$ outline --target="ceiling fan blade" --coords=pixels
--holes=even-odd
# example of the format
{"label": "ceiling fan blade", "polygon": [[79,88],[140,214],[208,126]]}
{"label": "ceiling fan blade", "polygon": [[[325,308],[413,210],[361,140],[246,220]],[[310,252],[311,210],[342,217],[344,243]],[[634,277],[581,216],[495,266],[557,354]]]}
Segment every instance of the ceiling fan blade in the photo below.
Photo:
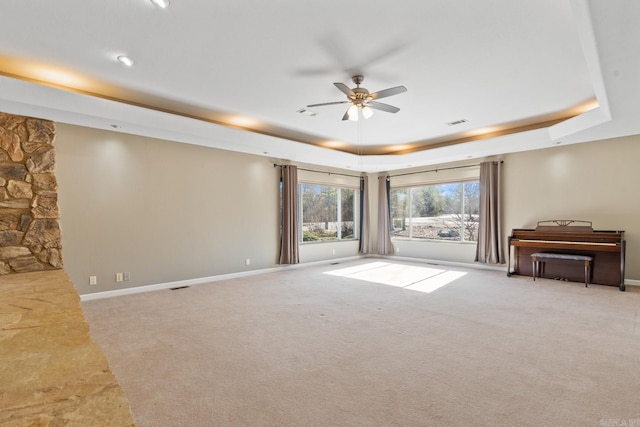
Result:
{"label": "ceiling fan blade", "polygon": [[371,108],[391,113],[396,113],[401,110],[397,107],[379,102],[371,101],[365,104]]}
{"label": "ceiling fan blade", "polygon": [[349,119],[349,110],[348,108],[344,115],[342,119],[342,121],[350,120]]}
{"label": "ceiling fan blade", "polygon": [[342,83],[338,82],[337,82],[333,84],[341,91],[349,97],[354,96],[354,94],[353,92],[349,87]]}
{"label": "ceiling fan blade", "polygon": [[331,102],[315,104],[307,105],[308,108],[323,106],[334,105],[342,104],[351,103],[351,101],[338,101],[334,102]]}
{"label": "ceiling fan blade", "polygon": [[391,88],[372,93],[369,95],[370,99],[374,100],[394,95],[406,92],[407,91],[406,87],[402,86],[399,86]]}

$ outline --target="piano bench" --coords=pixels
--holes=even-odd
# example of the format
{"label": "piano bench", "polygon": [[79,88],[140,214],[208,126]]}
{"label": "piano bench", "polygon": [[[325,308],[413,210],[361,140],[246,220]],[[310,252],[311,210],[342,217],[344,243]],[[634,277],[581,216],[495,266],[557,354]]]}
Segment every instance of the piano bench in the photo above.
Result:
{"label": "piano bench", "polygon": [[540,272],[541,266],[543,275],[544,273],[544,263],[548,260],[556,259],[561,260],[581,261],[584,263],[585,279],[585,287],[588,287],[590,280],[591,262],[592,264],[593,257],[589,256],[568,254],[548,253],[533,253],[531,256],[533,272],[533,280],[535,281],[536,277],[541,277]]}

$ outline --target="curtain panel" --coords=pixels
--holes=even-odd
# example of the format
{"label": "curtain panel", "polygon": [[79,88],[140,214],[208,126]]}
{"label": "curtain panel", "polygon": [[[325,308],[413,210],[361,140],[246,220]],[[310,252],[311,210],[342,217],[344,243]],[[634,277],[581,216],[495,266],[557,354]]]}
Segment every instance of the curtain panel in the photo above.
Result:
{"label": "curtain panel", "polygon": [[294,165],[283,165],[281,169],[282,195],[281,236],[281,244],[280,249],[279,264],[295,264],[299,263],[299,241],[298,224],[299,220],[298,199],[297,167]]}
{"label": "curtain panel", "polygon": [[371,240],[370,225],[369,201],[368,188],[368,176],[360,176],[360,197],[359,238],[359,245],[358,252],[361,254],[367,254],[372,252],[371,246],[372,244]]}
{"label": "curtain panel", "polygon": [[394,254],[394,248],[391,239],[391,227],[390,204],[390,176],[378,176],[379,182],[378,221],[378,253],[382,255],[390,254]]}
{"label": "curtain panel", "polygon": [[483,162],[480,166],[480,195],[479,212],[480,220],[478,232],[478,240],[475,261],[480,263],[501,264],[505,262],[502,244],[501,221],[501,170],[502,162]]}

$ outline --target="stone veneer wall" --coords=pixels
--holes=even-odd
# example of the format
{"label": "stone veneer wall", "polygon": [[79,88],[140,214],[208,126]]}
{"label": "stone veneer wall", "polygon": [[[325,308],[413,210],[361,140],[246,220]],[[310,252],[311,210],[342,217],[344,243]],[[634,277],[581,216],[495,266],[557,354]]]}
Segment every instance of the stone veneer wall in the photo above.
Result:
{"label": "stone veneer wall", "polygon": [[55,125],[52,121],[0,113],[0,275],[62,268],[61,236],[59,220],[60,216],[57,201],[57,181],[54,173],[55,163]]}

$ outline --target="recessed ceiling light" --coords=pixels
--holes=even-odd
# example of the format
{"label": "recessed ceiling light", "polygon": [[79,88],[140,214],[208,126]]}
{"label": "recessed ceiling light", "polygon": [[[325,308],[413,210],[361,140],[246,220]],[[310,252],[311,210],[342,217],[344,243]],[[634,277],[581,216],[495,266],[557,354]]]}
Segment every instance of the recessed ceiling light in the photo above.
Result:
{"label": "recessed ceiling light", "polygon": [[133,66],[134,62],[131,58],[125,55],[119,55],[118,57],[117,55],[117,60],[126,66],[130,67]]}
{"label": "recessed ceiling light", "polygon": [[168,0],[150,0],[150,2],[154,5],[163,9],[169,7],[170,3],[170,1]]}

